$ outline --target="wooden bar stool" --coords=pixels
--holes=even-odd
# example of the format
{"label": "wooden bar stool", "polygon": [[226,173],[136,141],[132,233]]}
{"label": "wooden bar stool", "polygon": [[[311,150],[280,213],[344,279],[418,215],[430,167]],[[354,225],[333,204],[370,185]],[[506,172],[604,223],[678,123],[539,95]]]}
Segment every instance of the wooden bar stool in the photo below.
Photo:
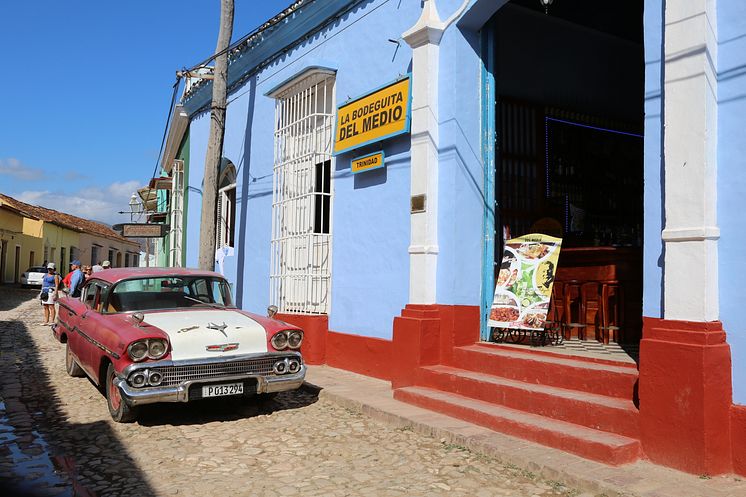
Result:
{"label": "wooden bar stool", "polygon": [[582,286],[584,282],[577,280],[570,280],[563,283],[563,315],[562,319],[564,331],[564,335],[566,339],[572,338],[573,334],[580,339],[584,339],[586,326],[585,321],[585,313],[586,315],[585,305],[586,301],[583,297]]}
{"label": "wooden bar stool", "polygon": [[581,297],[583,308],[583,312],[580,321],[586,325],[585,332],[585,339],[592,337],[599,341],[600,328],[602,324],[601,319],[601,302],[602,284],[598,281],[586,281],[581,284]]}
{"label": "wooden bar stool", "polygon": [[563,308],[562,282],[554,281],[552,289],[552,294],[550,300],[549,307],[545,324],[545,329],[557,337],[562,334],[563,320],[562,322]]}
{"label": "wooden bar stool", "polygon": [[618,343],[622,340],[622,336],[624,315],[624,288],[618,280],[609,280],[602,282],[601,301],[601,332],[604,344],[608,344],[611,338],[614,342]]}

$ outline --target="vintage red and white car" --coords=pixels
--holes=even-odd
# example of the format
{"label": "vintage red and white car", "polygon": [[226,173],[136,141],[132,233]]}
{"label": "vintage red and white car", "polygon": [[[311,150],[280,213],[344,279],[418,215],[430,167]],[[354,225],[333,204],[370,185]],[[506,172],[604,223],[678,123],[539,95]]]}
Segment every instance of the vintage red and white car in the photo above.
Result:
{"label": "vintage red and white car", "polygon": [[299,350],[303,339],[303,331],[286,323],[240,310],[233,305],[229,283],[219,273],[179,268],[121,268],[96,272],[86,281],[81,298],[61,297],[58,323],[53,328],[54,336],[66,346],[66,370],[72,376],[81,377],[87,375],[105,393],[112,419],[119,422],[135,421],[137,406],[160,402],[182,402],[224,396],[252,396],[296,389],[302,385],[306,370]]}

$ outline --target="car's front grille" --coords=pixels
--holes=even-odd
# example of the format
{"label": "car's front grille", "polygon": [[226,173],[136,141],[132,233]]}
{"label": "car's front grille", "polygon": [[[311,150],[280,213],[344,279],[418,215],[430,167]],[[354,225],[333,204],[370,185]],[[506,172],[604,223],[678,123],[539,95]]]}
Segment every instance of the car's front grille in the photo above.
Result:
{"label": "car's front grille", "polygon": [[222,363],[203,364],[179,366],[165,366],[151,369],[161,372],[164,376],[160,386],[173,386],[189,380],[209,380],[214,378],[219,379],[219,377],[245,374],[260,375],[274,375],[273,368],[274,364],[279,360],[284,359],[281,357],[266,357],[262,358],[244,360]]}

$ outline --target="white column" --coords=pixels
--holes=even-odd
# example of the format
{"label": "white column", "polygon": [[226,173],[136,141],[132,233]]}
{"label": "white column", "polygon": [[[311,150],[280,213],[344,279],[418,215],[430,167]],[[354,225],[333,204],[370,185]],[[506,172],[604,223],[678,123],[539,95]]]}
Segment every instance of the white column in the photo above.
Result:
{"label": "white column", "polygon": [[717,100],[716,62],[717,58],[715,0],[667,1],[665,15],[665,63],[664,100],[665,228],[662,233],[665,249],[664,286],[664,319],[706,321],[717,320],[719,315],[718,290],[718,264],[717,241],[720,237],[717,222]]}
{"label": "white column", "polygon": [[419,304],[432,304],[436,302],[436,286],[438,247],[438,94],[439,44],[445,25],[440,19],[433,0],[426,0],[419,20],[412,28],[403,34],[403,39],[413,48],[412,73],[411,171],[411,196],[425,195],[424,212],[411,213],[409,302]]}

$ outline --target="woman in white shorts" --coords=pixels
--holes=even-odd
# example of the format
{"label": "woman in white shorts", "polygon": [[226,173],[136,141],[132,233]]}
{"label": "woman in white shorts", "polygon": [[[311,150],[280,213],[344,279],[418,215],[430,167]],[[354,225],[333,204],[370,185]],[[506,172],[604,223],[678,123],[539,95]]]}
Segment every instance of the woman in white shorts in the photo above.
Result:
{"label": "woman in white shorts", "polygon": [[57,298],[57,293],[59,289],[60,282],[60,278],[56,271],[55,263],[49,263],[47,266],[47,274],[43,277],[42,288],[40,295],[42,306],[44,310],[44,321],[41,325],[50,325],[54,323],[56,315],[55,305]]}

